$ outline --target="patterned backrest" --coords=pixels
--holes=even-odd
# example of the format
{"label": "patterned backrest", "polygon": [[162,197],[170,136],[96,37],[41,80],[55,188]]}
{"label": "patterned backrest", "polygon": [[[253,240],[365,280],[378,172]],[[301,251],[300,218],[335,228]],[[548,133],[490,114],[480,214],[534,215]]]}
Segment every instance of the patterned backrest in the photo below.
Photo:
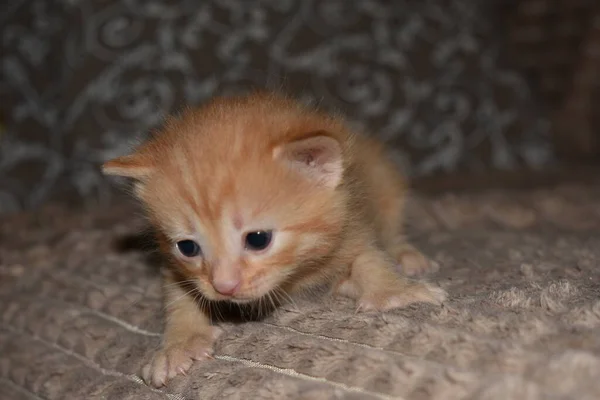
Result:
{"label": "patterned backrest", "polygon": [[268,1],[115,0],[105,1],[80,0],[62,1],[43,0],[6,5],[2,13],[0,99],[5,130],[0,139],[0,213],[36,206],[44,201],[62,199],[108,199],[113,190],[99,172],[100,162],[125,152],[133,139],[142,136],[161,123],[163,116],[188,104],[197,104],[216,93],[230,92],[253,86],[281,88],[302,98],[345,113],[360,128],[383,139],[400,168],[415,177],[458,172],[548,165],[553,155],[546,119],[542,118],[523,78],[507,63],[492,25],[496,15],[489,3],[463,0],[423,1],[298,1],[290,0]]}

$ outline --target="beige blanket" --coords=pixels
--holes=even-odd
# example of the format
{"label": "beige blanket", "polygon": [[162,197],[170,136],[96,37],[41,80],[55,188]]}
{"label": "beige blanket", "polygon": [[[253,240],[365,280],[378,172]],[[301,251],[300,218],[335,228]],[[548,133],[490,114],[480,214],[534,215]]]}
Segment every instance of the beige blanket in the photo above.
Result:
{"label": "beige blanket", "polygon": [[160,342],[162,318],[158,270],[151,257],[135,248],[131,235],[144,226],[128,206],[90,212],[75,212],[66,208],[50,208],[38,213],[5,218],[0,225],[0,399],[300,399],[600,399],[600,190],[581,187],[563,187],[526,193],[487,193],[412,200],[410,230],[413,240],[440,264],[440,270],[430,277],[449,291],[451,298],[443,307],[421,305],[383,314],[355,314],[352,302],[343,299],[299,300],[261,322],[225,325],[226,332],[217,344],[215,360],[195,364],[187,376],[178,378],[161,391],[149,388],[135,375]]}

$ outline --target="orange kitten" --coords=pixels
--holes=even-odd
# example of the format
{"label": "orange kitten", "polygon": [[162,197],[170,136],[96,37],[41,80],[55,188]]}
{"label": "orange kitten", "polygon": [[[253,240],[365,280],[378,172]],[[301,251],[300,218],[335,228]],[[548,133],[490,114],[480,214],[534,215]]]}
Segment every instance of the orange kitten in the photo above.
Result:
{"label": "orange kitten", "polygon": [[[163,347],[141,373],[147,382],[157,387],[189,368],[193,362],[209,356],[220,329],[211,325],[206,302],[223,300],[238,303],[250,303],[280,293],[290,294],[327,282],[337,293],[354,298],[360,310],[384,310],[403,307],[414,302],[441,303],[447,295],[442,289],[402,277],[394,268],[398,262],[411,274],[428,269],[428,259],[402,239],[401,229],[405,190],[404,181],[385,158],[379,145],[370,139],[350,132],[342,120],[312,110],[284,97],[268,93],[256,93],[247,96],[214,99],[198,109],[186,111],[180,118],[170,119],[160,133],[142,145],[132,154],[109,161],[102,167],[106,174],[134,178],[136,197],[140,199],[159,234],[161,249],[171,259],[170,272],[166,275],[165,296],[167,319]],[[186,295],[190,281],[193,292]]]}

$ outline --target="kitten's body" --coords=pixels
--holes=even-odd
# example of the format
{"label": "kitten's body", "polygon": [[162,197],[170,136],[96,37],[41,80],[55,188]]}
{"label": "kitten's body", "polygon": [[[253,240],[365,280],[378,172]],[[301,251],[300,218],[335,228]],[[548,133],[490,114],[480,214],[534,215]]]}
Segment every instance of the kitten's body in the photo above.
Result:
{"label": "kitten's body", "polygon": [[[132,155],[109,161],[104,167],[105,173],[131,177],[137,180],[135,192],[146,208],[151,221],[158,230],[162,251],[170,256],[172,268],[166,279],[167,322],[163,348],[142,373],[147,381],[157,386],[189,368],[194,360],[208,356],[219,330],[211,326],[205,301],[222,300],[245,303],[267,296],[283,297],[319,284],[330,283],[336,292],[358,299],[359,308],[365,310],[386,310],[421,301],[435,303],[443,301],[445,292],[421,282],[412,282],[395,272],[395,265],[400,262],[406,272],[417,273],[428,268],[428,261],[403,239],[401,230],[405,191],[404,181],[384,156],[378,143],[349,131],[342,120],[307,109],[288,99],[272,94],[260,93],[242,97],[218,98],[198,109],[187,111],[181,118],[170,120],[161,133],[143,145]],[[256,251],[244,244],[246,232],[272,232],[272,243],[264,250]],[[183,257],[175,243],[192,240],[200,245],[203,253],[193,257]],[[187,296],[181,281],[189,281],[198,289]]]}

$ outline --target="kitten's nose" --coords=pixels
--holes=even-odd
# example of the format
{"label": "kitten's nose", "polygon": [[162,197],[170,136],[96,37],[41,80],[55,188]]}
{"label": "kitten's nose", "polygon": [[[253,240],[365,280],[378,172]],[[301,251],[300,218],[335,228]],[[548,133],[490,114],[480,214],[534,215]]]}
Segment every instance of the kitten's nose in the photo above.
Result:
{"label": "kitten's nose", "polygon": [[213,280],[212,285],[217,292],[223,295],[230,296],[236,293],[240,286],[241,280],[235,280],[229,279],[231,280]]}

